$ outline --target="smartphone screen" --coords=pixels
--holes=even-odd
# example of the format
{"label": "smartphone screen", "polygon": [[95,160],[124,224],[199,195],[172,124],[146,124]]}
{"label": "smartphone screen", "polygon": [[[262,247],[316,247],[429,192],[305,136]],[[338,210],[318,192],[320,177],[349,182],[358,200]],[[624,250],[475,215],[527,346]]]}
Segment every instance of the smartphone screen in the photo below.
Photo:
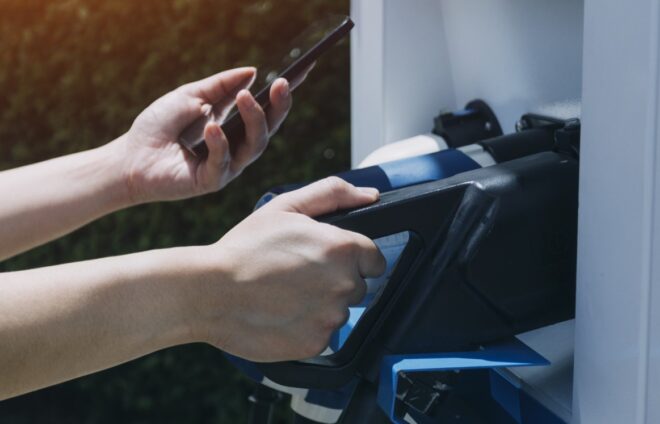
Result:
{"label": "smartphone screen", "polygon": [[[314,23],[291,42],[289,48],[284,52],[282,58],[259,68],[257,78],[251,89],[256,101],[266,110],[270,102],[270,86],[276,79],[281,77],[293,82],[304,73],[324,52],[346,36],[354,25],[349,17],[341,15],[333,15]],[[181,144],[196,156],[203,158],[209,153],[202,135],[206,125],[213,116],[201,116],[183,131],[179,138]],[[221,125],[225,134],[230,141],[244,137],[245,133],[244,125],[239,113],[235,108]]]}

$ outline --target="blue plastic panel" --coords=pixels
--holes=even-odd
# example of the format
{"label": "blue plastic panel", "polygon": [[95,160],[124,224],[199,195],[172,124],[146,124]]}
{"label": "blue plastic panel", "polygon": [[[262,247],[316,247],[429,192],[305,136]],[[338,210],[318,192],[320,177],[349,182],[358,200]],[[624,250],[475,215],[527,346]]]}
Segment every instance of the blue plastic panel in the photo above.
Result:
{"label": "blue plastic panel", "polygon": [[384,357],[381,366],[378,400],[379,405],[386,413],[393,423],[403,423],[400,417],[395,416],[395,405],[399,373],[452,370],[481,369],[493,368],[549,365],[548,361],[540,355],[515,338],[506,342],[490,345],[480,350],[464,352],[448,352],[432,354],[400,355],[392,355]]}

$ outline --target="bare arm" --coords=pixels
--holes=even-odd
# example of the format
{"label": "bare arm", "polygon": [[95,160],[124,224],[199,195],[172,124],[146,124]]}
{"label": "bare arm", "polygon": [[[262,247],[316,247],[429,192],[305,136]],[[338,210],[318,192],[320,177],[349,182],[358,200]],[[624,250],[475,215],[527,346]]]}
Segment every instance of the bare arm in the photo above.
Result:
{"label": "bare arm", "polygon": [[[288,83],[281,79],[275,82],[271,90],[271,107],[266,114],[244,88],[250,85],[255,75],[254,68],[240,68],[217,74],[203,80],[184,85],[158,99],[137,117],[130,130],[116,140],[100,148],[0,173],[0,261],[61,236],[105,214],[136,204],[153,201],[174,200],[212,192],[224,187],[263,152],[272,133],[276,131],[292,104]],[[206,124],[204,134],[210,154],[206,160],[200,160],[185,151],[177,141],[182,131],[202,114],[213,115],[217,119]],[[223,115],[235,102],[246,125],[246,137],[241,140],[227,140],[219,125]]]}
{"label": "bare arm", "polygon": [[0,172],[0,195],[3,200],[0,204],[0,260],[39,245],[63,235],[99,217],[130,205],[127,188],[119,171],[121,167],[121,159],[110,144],[100,148],[59,158],[36,164],[7,171]]}
{"label": "bare arm", "polygon": [[329,179],[279,197],[247,218],[214,245],[161,250],[32,270],[0,274],[0,400],[107,368],[169,346],[192,342],[206,342],[239,356],[256,361],[273,361],[311,357],[325,349],[332,331],[343,324],[348,316],[348,306],[360,302],[366,290],[363,277],[377,276],[384,271],[384,259],[374,244],[366,237],[317,222],[309,217],[373,202],[377,197],[375,190],[361,190],[337,179]]}
{"label": "bare arm", "polygon": [[177,267],[185,256],[185,249],[170,249],[4,274],[0,277],[0,400],[61,382],[107,368],[168,346],[195,341],[183,317],[187,316],[185,296],[191,296],[184,282]]}

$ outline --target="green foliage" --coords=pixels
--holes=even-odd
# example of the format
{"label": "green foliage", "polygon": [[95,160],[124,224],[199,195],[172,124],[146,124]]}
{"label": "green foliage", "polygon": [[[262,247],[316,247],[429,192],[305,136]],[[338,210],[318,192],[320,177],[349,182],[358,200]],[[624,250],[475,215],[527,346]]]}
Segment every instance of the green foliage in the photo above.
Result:
{"label": "green foliage", "polygon": [[[274,52],[278,52],[306,25],[327,13],[347,13],[349,1],[299,0],[115,0],[0,0],[0,169],[6,169],[98,146],[124,133],[141,110],[153,100],[181,84],[237,65],[262,63]],[[257,198],[270,187],[283,183],[316,179],[348,167],[349,77],[347,44],[324,56],[305,84],[295,92],[293,111],[263,157],[221,193],[187,201],[140,206],[108,216],[62,239],[0,264],[0,271],[24,269],[157,248],[213,242],[250,212]],[[16,399],[0,403],[0,423],[180,423],[223,423],[244,422],[250,383],[234,371],[219,352],[208,346],[194,345],[165,350],[114,369]]]}

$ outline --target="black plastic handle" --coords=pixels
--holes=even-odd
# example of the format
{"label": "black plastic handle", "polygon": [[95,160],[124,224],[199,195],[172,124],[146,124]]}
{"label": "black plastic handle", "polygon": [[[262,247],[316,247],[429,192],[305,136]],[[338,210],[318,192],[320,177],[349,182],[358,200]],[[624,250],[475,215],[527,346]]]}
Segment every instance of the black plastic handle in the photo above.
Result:
{"label": "black plastic handle", "polygon": [[547,152],[468,172],[446,179],[414,186],[383,194],[379,203],[363,208],[325,217],[324,221],[348,230],[359,232],[373,239],[406,231],[411,231],[410,241],[380,296],[368,307],[339,351],[330,355],[302,361],[293,361],[258,365],[265,376],[281,385],[314,388],[336,388],[347,384],[357,375],[373,380],[377,377],[379,358],[388,353],[411,353],[462,349],[570,318],[574,315],[575,265],[578,171],[577,161],[564,155]]}
{"label": "black plastic handle", "polygon": [[366,310],[340,350],[330,355],[304,360],[265,364],[259,364],[259,368],[269,378],[281,384],[300,387],[340,387],[348,383],[355,375],[359,360],[389,313],[388,308],[402,291],[416,278],[424,263],[433,258],[433,250],[448,229],[470,184],[441,185],[430,183],[382,194],[379,202],[364,208],[324,217],[320,220],[347,230],[357,232],[374,239],[406,231],[410,233],[409,241],[402,254],[393,273],[382,292]]}

